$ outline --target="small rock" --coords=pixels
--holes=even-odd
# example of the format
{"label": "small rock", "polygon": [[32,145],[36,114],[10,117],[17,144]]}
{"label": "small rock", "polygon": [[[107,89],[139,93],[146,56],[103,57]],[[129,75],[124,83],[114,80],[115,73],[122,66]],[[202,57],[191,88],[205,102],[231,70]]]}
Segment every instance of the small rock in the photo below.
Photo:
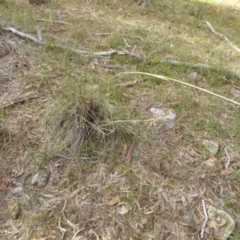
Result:
{"label": "small rock", "polygon": [[47,169],[42,169],[32,177],[31,183],[33,186],[37,186],[42,188],[46,187],[47,184],[50,176],[50,171]]}
{"label": "small rock", "polygon": [[204,139],[203,144],[206,148],[210,154],[211,156],[215,156],[217,153],[219,149],[219,143],[214,141],[205,140]]}
{"label": "small rock", "polygon": [[50,171],[47,170],[47,169],[43,169],[45,170],[41,170],[39,173],[38,184],[38,186],[43,188],[44,187],[47,185],[50,175]]}
{"label": "small rock", "polygon": [[38,184],[39,173],[35,174],[32,178],[31,183],[34,187],[35,186]]}
{"label": "small rock", "polygon": [[12,188],[11,193],[14,195],[21,195],[22,191],[23,193],[23,188],[21,187],[17,187],[13,189]]}
{"label": "small rock", "polygon": [[176,114],[175,113],[172,108],[164,108],[152,107],[151,106],[150,111],[153,115],[154,120],[153,118],[152,124],[154,125],[158,122],[163,123],[163,127],[165,130],[170,129],[172,129],[175,125]]}
{"label": "small rock", "polygon": [[203,81],[201,80],[203,79],[201,75],[196,72],[192,71],[193,72],[189,72],[188,77],[188,78],[193,80],[197,82]]}
{"label": "small rock", "polygon": [[8,209],[9,215],[10,215],[12,219],[18,219],[21,213],[21,208],[19,202],[15,199],[11,199],[8,203]]}

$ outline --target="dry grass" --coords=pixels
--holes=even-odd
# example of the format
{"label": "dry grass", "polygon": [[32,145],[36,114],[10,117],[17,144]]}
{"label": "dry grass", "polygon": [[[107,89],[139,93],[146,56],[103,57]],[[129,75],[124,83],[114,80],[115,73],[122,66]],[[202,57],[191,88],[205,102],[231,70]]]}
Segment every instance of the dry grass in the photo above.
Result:
{"label": "dry grass", "polygon": [[[182,80],[239,102],[239,80],[220,71],[195,69],[185,66],[175,67],[161,61],[167,59],[185,62],[210,64],[219,69],[239,70],[240,56],[223,40],[209,31],[204,21],[209,21],[215,28],[240,47],[238,36],[240,24],[238,16],[240,6],[222,5],[217,0],[214,5],[201,1],[177,1],[172,0],[156,1],[148,9],[134,1],[83,1],[69,0],[49,1],[44,5],[30,5],[27,1],[0,1],[1,27],[12,27],[37,37],[36,29],[44,28],[43,37],[46,44],[41,46],[7,32],[1,31],[0,74],[0,194],[1,200],[0,239],[99,239],[103,240],[118,239],[200,239],[200,231],[204,220],[202,200],[209,206],[213,206],[229,213],[236,223],[237,227],[230,239],[239,239],[239,156],[240,130],[238,106],[200,91],[168,81],[163,82],[146,76],[121,74],[122,72],[141,71]],[[167,130],[148,110],[152,105],[168,107],[174,110],[177,115],[175,128]],[[107,57],[96,57],[77,54],[66,48],[57,48],[54,44],[92,52],[107,51],[111,49],[133,51],[145,59],[141,60],[127,55],[114,55]],[[37,173],[50,173],[48,185],[42,188],[31,185],[32,177]],[[213,160],[202,144],[205,139],[220,142],[220,149]],[[217,229],[207,225],[205,239],[213,239]],[[21,214],[14,215],[10,212],[12,199],[21,209]],[[188,78],[190,71],[195,71],[202,77],[200,82]],[[205,162],[209,159],[215,161],[211,168]],[[55,20],[67,22],[72,25],[64,24]]]}

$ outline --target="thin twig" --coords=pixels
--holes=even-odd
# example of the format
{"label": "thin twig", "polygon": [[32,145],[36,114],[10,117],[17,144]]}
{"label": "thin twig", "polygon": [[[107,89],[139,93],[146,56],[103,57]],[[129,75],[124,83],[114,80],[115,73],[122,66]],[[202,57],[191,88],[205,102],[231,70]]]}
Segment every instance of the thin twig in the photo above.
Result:
{"label": "thin twig", "polygon": [[130,52],[126,50],[119,51],[117,50],[112,49],[108,51],[96,52],[92,53],[94,57],[95,56],[109,56],[117,54],[118,55],[128,55],[136,58],[140,60],[143,60],[142,57],[135,53]]}
{"label": "thin twig", "polygon": [[142,81],[137,80],[133,80],[135,81],[129,82],[118,84],[118,86],[123,87],[130,87]]}
{"label": "thin twig", "polygon": [[136,58],[140,60],[143,60],[143,58],[137,54],[132,51],[130,52],[125,49],[122,49],[122,51],[118,51],[119,53],[117,54],[122,55],[129,55]]}
{"label": "thin twig", "polygon": [[130,48],[131,47],[128,43],[126,39],[124,37],[124,42],[127,47]]}
{"label": "thin twig", "polygon": [[105,36],[112,35],[112,33],[94,33],[94,35],[99,36]]}
{"label": "thin twig", "polygon": [[137,46],[135,44],[131,52],[133,52],[131,53],[135,52]]}
{"label": "thin twig", "polygon": [[133,151],[136,144],[136,138],[134,138],[133,142],[128,152],[126,158],[128,166],[129,164],[130,166]]}
{"label": "thin twig", "polygon": [[162,121],[167,120],[167,117],[165,117],[159,116],[161,117],[156,117],[148,119],[142,120],[137,119],[135,120],[121,120],[109,121],[108,120],[106,124],[101,124],[100,127],[107,126],[111,125],[109,124],[125,123],[130,123],[134,124],[142,122],[154,122],[152,121],[156,122],[162,120]]}
{"label": "thin twig", "polygon": [[203,211],[204,213],[205,219],[203,223],[200,236],[201,236],[202,239],[204,236],[204,234],[207,222],[208,222],[208,217],[205,204],[204,200],[202,200]]}
{"label": "thin twig", "polygon": [[219,71],[221,71],[227,74],[229,74],[238,78],[239,80],[240,78],[240,72],[232,70],[226,69],[219,69],[213,66],[206,64],[199,63],[197,64],[193,64],[185,62],[182,62],[174,60],[164,60],[160,61],[163,63],[167,63],[173,65],[173,66],[177,66],[181,65],[184,66],[188,66],[192,68],[207,69]]}
{"label": "thin twig", "polygon": [[112,65],[100,64],[98,63],[94,65],[102,67],[104,68],[115,69],[121,69],[124,67],[117,65]]}
{"label": "thin twig", "polygon": [[43,40],[42,36],[42,32],[44,29],[45,28],[41,28],[37,30],[38,40],[42,42]]}
{"label": "thin twig", "polygon": [[[139,39],[139,40],[144,41],[144,39],[142,37],[138,36],[134,36],[127,34],[123,34],[119,33],[118,35],[125,37],[127,37]],[[94,35],[99,36],[106,36],[113,35],[113,33],[94,33]]]}
{"label": "thin twig", "polygon": [[64,203],[64,205],[61,211],[60,212],[61,214],[64,213],[65,210],[67,205],[67,200],[65,200]]}
{"label": "thin twig", "polygon": [[18,99],[11,103],[3,105],[4,106],[0,106],[0,108],[4,109],[7,108],[12,107],[19,104],[24,104],[25,102],[39,98],[41,96],[28,96],[20,99]]}
{"label": "thin twig", "polygon": [[227,151],[227,148],[224,149],[224,150],[227,156],[228,162],[226,164],[225,168],[227,169],[230,163],[230,159],[229,155]]}
{"label": "thin twig", "polygon": [[225,97],[218,94],[212,92],[203,88],[198,87],[194,85],[188,83],[175,79],[160,75],[153,74],[149,73],[141,72],[124,72],[124,74],[139,74],[146,75],[152,77],[158,78],[167,81],[171,81],[179,83],[196,89],[207,93],[219,98],[223,99],[227,101],[235,104],[240,106],[240,103],[231,99]]}
{"label": "thin twig", "polygon": [[206,24],[213,33],[219,36],[224,39],[224,40],[228,42],[229,45],[239,53],[240,53],[240,48],[238,47],[230,41],[227,37],[220,33],[218,33],[208,21],[205,21]]}
{"label": "thin twig", "polygon": [[175,223],[176,228],[177,232],[176,230],[177,234],[177,240],[180,238],[178,238],[179,234],[178,227],[178,223],[176,221]]}
{"label": "thin twig", "polygon": [[40,19],[34,19],[37,21],[48,22],[62,24],[72,26],[73,24],[63,21],[59,20],[54,20]]}

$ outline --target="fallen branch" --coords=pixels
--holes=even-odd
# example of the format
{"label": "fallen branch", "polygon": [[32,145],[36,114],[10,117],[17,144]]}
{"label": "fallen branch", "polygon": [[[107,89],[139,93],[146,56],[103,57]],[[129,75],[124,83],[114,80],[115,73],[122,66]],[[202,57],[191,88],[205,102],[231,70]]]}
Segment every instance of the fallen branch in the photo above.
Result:
{"label": "fallen branch", "polygon": [[219,36],[229,43],[229,45],[239,53],[240,53],[240,48],[239,48],[234,44],[225,36],[222,34],[218,33],[208,21],[205,21],[206,24],[213,33]]}
{"label": "fallen branch", "polygon": [[212,92],[203,88],[198,87],[194,85],[188,83],[175,79],[160,75],[153,74],[144,72],[122,72],[125,74],[140,74],[144,75],[161,79],[167,81],[171,81],[179,83],[196,89],[207,93],[219,98],[223,99],[227,101],[235,104],[240,106],[240,103],[231,99],[225,97],[218,94]]}
{"label": "fallen branch", "polygon": [[93,55],[97,57],[98,56],[107,56],[116,55],[114,54],[119,55],[127,55],[137,58],[139,60],[143,60],[143,58],[137,54],[132,52],[130,52],[126,50],[124,50],[120,51],[111,49],[112,50],[107,51],[99,52],[92,53]]}
{"label": "fallen branch", "polygon": [[167,63],[173,65],[173,66],[177,66],[181,65],[184,66],[188,66],[192,68],[209,69],[219,71],[221,71],[227,74],[229,74],[240,79],[240,72],[232,70],[224,69],[219,69],[213,66],[206,64],[199,63],[197,64],[193,64],[185,62],[181,62],[174,60],[164,60],[160,61],[163,63]]}
{"label": "fallen branch", "polygon": [[10,27],[6,27],[8,28],[3,28],[3,30],[14,33],[15,34],[23,38],[29,39],[30,40],[38,44],[44,45],[43,44],[45,43],[40,40],[42,39],[38,39],[28,34],[22,33],[24,32],[19,31],[14,28]]}
{"label": "fallen branch", "polygon": [[[80,50],[72,48],[57,44],[52,44],[49,46],[53,47],[57,47],[59,48],[68,50],[78,54],[99,57],[109,56],[117,54],[118,55],[129,55],[129,56],[137,58],[139,60],[143,60],[143,58],[139,55],[135,53],[124,50],[120,51],[111,49],[109,51],[97,52],[91,52],[83,50]],[[12,32],[13,33],[19,36],[30,40],[38,44],[43,45],[46,43],[43,41],[42,40],[41,30],[42,29],[38,30],[38,38],[36,38],[28,34],[26,34],[13,28],[9,27],[5,28],[3,28],[3,30]]]}
{"label": "fallen branch", "polygon": [[139,60],[143,60],[143,59],[140,55],[130,52],[123,50],[125,51],[121,51],[110,49],[112,50],[107,51],[97,52],[91,52],[83,50],[80,50],[68,47],[61,45],[56,45],[52,44],[51,46],[53,47],[57,47],[63,49],[68,50],[77,54],[84,55],[92,56],[97,57],[104,57],[109,56],[107,57],[114,55],[128,55],[137,58]]}
{"label": "fallen branch", "polygon": [[52,47],[56,47],[64,50],[68,50],[74,53],[82,55],[88,55],[91,53],[89,52],[84,50],[80,50],[68,47],[58,44],[53,44],[49,45]]}

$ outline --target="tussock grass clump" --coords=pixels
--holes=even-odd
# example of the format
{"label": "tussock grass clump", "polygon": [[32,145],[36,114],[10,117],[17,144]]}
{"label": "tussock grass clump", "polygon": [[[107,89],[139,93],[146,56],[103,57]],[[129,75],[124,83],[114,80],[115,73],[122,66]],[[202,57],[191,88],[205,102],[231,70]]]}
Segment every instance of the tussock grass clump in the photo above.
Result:
{"label": "tussock grass clump", "polygon": [[10,40],[5,37],[1,36],[0,37],[0,58],[1,58],[9,54],[12,54],[18,52],[18,50],[16,44]]}
{"label": "tussock grass clump", "polygon": [[[136,133],[133,129],[134,125],[126,121],[130,116],[126,109],[120,107],[119,102],[119,94],[118,94],[108,86],[104,85],[93,90],[89,90],[86,84],[77,83],[70,80],[66,85],[66,87],[56,92],[56,97],[54,107],[48,115],[47,123],[50,135],[49,137],[50,141],[46,141],[49,149],[49,144],[56,147],[57,144],[62,149],[64,149],[70,152],[71,156],[78,158],[83,155],[91,153],[101,153],[110,149],[119,148],[119,144],[123,144],[129,140],[131,140]],[[109,91],[113,94],[108,93]]]}
{"label": "tussock grass clump", "polygon": [[101,120],[104,119],[104,115],[103,108],[99,105],[92,99],[86,99],[82,101],[77,103],[71,103],[67,106],[63,107],[61,114],[58,118],[56,122],[56,130],[58,133],[60,138],[66,142],[66,147],[71,148],[74,152],[78,152],[84,142],[86,142],[91,135],[91,139],[94,139],[93,135],[97,135],[102,130],[98,129],[98,124],[99,126]]}

